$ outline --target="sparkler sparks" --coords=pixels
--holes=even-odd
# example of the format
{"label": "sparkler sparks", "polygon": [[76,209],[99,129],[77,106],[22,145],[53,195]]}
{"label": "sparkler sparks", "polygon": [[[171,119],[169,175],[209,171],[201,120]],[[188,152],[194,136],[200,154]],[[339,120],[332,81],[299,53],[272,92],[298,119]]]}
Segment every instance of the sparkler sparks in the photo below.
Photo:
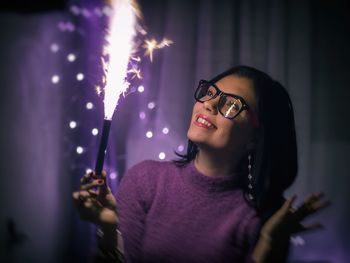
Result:
{"label": "sparkler sparks", "polygon": [[[142,17],[141,11],[134,0],[107,0],[109,12],[109,22],[108,33],[105,38],[107,42],[103,49],[103,56],[101,62],[104,74],[102,78],[103,89],[99,86],[96,87],[96,93],[101,94],[104,90],[104,102],[105,118],[111,121],[115,107],[117,106],[120,95],[125,93],[130,84],[127,80],[127,76],[129,73],[129,79],[142,78],[141,70],[133,64],[141,63],[141,58],[135,55],[137,50],[137,46],[142,44],[134,40],[137,32],[144,36],[148,33],[137,23],[137,19]],[[174,41],[164,38],[159,43],[156,39],[145,40],[142,46],[145,50],[145,56],[149,56],[151,63],[153,60],[153,54],[154,50],[170,46]],[[132,67],[128,70],[128,65],[132,63]]]}
{"label": "sparkler sparks", "polygon": [[[141,18],[141,13],[134,1],[130,0],[108,0],[112,9],[109,15],[110,21],[108,29],[108,34],[105,38],[108,44],[104,46],[101,62],[104,74],[102,81],[104,85],[104,109],[105,115],[100,144],[95,169],[97,175],[101,174],[108,141],[109,132],[111,125],[113,114],[121,94],[125,94],[130,85],[129,79],[142,78],[140,69],[134,65],[142,60],[140,57],[135,56],[137,42],[134,39],[138,31],[141,34],[145,33],[137,23],[137,18]],[[170,45],[174,42],[165,38],[159,43],[154,39],[150,40],[146,40],[143,46],[146,50],[145,55],[149,55],[151,62],[153,59],[153,51]],[[101,87],[95,87],[98,93],[102,92]],[[128,69],[130,63],[132,67]],[[132,77],[128,76],[129,73]]]}
{"label": "sparkler sparks", "polygon": [[136,5],[132,1],[124,0],[115,0],[111,1],[113,12],[110,18],[109,34],[107,38],[108,42],[105,47],[105,51],[108,56],[108,61],[103,62],[104,71],[106,72],[106,80],[104,104],[105,112],[105,118],[111,119],[115,108],[118,103],[120,95],[125,92],[129,85],[126,85],[126,81],[125,81],[128,69],[129,60],[134,49],[134,42],[133,40],[136,34],[136,23],[138,10],[135,9]]}
{"label": "sparkler sparks", "polygon": [[131,68],[133,69],[129,69],[127,73],[131,73],[132,75],[131,80],[135,78],[142,79],[141,70],[136,68]]}
{"label": "sparkler sparks", "polygon": [[153,53],[155,49],[160,49],[164,47],[170,46],[173,42],[172,40],[165,38],[164,37],[162,41],[158,43],[155,39],[148,40],[146,39],[142,47],[146,49],[145,54],[145,56],[149,56],[152,63],[153,59]]}

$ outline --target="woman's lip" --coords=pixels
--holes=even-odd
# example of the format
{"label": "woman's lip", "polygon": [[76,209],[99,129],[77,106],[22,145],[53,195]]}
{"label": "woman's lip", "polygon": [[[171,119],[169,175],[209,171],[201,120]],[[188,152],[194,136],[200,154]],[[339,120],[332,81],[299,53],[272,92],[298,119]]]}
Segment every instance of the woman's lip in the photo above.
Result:
{"label": "woman's lip", "polygon": [[[197,114],[195,120],[194,119],[194,124],[195,124],[200,127],[203,127],[209,129],[216,128],[216,127],[212,122],[208,116],[200,114]],[[206,124],[199,122],[198,121],[199,117],[200,118],[204,120],[210,124],[212,126],[209,126]]]}

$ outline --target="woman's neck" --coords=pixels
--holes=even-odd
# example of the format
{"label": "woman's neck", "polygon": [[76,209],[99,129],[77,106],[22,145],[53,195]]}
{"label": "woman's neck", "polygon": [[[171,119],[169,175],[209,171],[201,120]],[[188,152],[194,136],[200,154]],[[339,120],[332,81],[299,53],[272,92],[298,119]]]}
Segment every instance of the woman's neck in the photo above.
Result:
{"label": "woman's neck", "polygon": [[195,166],[197,170],[203,174],[208,176],[223,175],[231,175],[237,172],[238,162],[238,160],[236,163],[230,154],[228,159],[227,155],[225,156],[221,156],[216,153],[204,151],[205,150],[199,150],[194,161]]}

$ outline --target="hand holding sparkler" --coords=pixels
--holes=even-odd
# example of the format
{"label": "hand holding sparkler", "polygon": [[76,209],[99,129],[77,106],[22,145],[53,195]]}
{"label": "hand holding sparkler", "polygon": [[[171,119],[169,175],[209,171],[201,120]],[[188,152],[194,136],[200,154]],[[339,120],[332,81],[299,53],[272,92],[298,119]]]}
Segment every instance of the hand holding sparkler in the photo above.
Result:
{"label": "hand holding sparkler", "polygon": [[94,172],[90,172],[86,174],[81,178],[79,191],[73,192],[73,199],[82,220],[97,224],[104,227],[116,227],[117,221],[116,204],[116,200],[113,194],[110,189],[106,184],[105,177],[106,179],[106,174],[104,170],[98,178]]}
{"label": "hand holding sparkler", "polygon": [[103,170],[101,174],[99,177],[94,172],[86,173],[81,179],[80,187],[79,191],[73,192],[73,199],[81,219],[99,225],[101,233],[98,240],[98,245],[99,251],[97,255],[97,262],[100,260],[107,263],[106,259],[114,260],[112,262],[119,262],[120,256],[120,248],[118,251],[118,237],[116,233],[117,228],[118,216],[116,210],[116,200],[110,189],[106,184],[105,177],[106,179],[106,174]]}

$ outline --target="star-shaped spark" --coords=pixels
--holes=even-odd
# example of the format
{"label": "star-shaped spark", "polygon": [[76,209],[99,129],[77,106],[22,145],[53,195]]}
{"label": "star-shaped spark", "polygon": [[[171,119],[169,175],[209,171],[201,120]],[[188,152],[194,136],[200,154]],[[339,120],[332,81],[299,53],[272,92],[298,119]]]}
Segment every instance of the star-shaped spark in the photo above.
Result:
{"label": "star-shaped spark", "polygon": [[135,78],[142,79],[141,70],[136,68],[132,68],[127,71],[128,75],[130,72],[132,75],[131,80]]}
{"label": "star-shaped spark", "polygon": [[164,37],[162,41],[158,43],[155,39],[151,39],[151,40],[146,39],[142,47],[146,49],[145,54],[145,56],[149,56],[150,57],[150,61],[153,62],[153,53],[155,49],[160,49],[164,47],[169,46],[173,43],[174,43],[172,40],[165,38]]}

